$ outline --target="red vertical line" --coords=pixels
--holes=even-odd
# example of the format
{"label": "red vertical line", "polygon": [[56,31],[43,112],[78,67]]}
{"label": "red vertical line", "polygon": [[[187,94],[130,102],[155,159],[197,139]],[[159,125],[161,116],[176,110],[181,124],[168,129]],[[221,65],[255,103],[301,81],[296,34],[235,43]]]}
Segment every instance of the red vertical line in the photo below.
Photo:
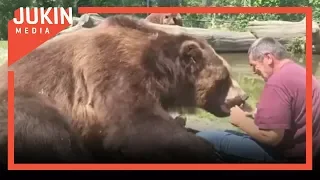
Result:
{"label": "red vertical line", "polygon": [[312,153],[312,124],[312,108],[313,110],[312,103],[312,60],[312,12],[312,8],[308,8],[306,14],[306,143],[306,163],[308,167],[312,169],[312,162],[313,158]]}
{"label": "red vertical line", "polygon": [[8,71],[8,170],[13,169],[14,163],[14,72],[12,71]]}

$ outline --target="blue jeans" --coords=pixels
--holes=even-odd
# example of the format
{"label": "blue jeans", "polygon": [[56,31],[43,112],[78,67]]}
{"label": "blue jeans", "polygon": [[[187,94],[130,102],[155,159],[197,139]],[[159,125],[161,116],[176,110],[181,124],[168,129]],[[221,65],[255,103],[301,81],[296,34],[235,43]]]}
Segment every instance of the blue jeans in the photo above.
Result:
{"label": "blue jeans", "polygon": [[278,161],[283,158],[271,147],[257,142],[249,136],[245,134],[238,132],[229,130],[225,131],[214,130],[212,131],[206,131],[198,132],[196,135],[205,139],[210,142],[214,145],[216,149],[225,161],[240,162],[274,162]]}

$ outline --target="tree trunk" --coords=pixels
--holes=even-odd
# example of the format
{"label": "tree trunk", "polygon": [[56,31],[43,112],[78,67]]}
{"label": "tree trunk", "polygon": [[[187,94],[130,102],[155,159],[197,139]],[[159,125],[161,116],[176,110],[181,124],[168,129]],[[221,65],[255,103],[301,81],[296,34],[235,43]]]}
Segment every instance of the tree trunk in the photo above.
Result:
{"label": "tree trunk", "polygon": [[[301,37],[305,37],[306,35],[306,25],[305,20],[303,20],[299,22],[277,21],[253,21],[249,22],[248,26],[248,30],[258,38],[267,36],[272,37],[278,40],[282,43],[288,43],[288,42],[293,40],[293,38]],[[319,25],[315,22],[314,21],[312,25],[313,39],[313,43],[316,44],[320,44],[320,30]]]}

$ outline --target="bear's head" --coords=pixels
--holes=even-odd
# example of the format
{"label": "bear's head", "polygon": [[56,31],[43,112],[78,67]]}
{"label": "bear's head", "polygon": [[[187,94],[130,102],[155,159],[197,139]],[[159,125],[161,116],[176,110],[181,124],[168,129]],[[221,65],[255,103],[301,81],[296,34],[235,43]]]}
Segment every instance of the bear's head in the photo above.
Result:
{"label": "bear's head", "polygon": [[146,20],[150,22],[159,24],[174,25],[183,26],[183,23],[181,15],[178,13],[151,13],[150,15],[146,17]]}
{"label": "bear's head", "polygon": [[[193,107],[200,107],[219,117],[229,116],[231,107],[244,104],[248,96],[231,76],[231,70],[230,66],[224,58],[218,55],[210,44],[204,39],[182,33],[180,27],[169,25],[158,24],[139,19],[131,16],[117,15],[107,18],[103,23],[106,27],[101,29],[103,32],[107,28],[111,31],[112,27],[116,28],[117,33],[121,29],[125,32],[123,36],[127,36],[125,41],[130,42],[131,46],[140,47],[143,61],[143,70],[147,72],[141,78],[148,76],[153,84],[163,107],[167,109],[170,108],[176,109],[182,107],[193,109]],[[137,42],[148,42],[140,44]],[[251,111],[251,107],[247,109]],[[129,40],[129,35],[132,40]],[[147,44],[146,46],[141,44]]]}
{"label": "bear's head", "polygon": [[[231,68],[227,61],[223,57],[216,53],[214,49],[204,41],[199,41],[196,43],[202,44],[202,46],[193,46],[196,51],[199,51],[199,55],[198,58],[202,58],[205,63],[196,78],[196,93],[197,105],[218,117],[225,117],[230,115],[230,109],[235,106],[246,107],[245,111],[252,111],[251,107],[245,102],[249,97],[245,91],[241,87],[235,79],[233,79],[231,72]],[[200,55],[201,51],[202,55]]]}
{"label": "bear's head", "polygon": [[149,61],[149,68],[153,67],[150,72],[152,72],[152,76],[158,78],[159,89],[162,88],[161,101],[165,108],[192,107],[200,107],[213,114],[218,117],[225,117],[230,115],[230,108],[243,105],[249,96],[244,91],[237,82],[232,78],[230,66],[225,59],[218,55],[212,47],[206,40],[191,36],[181,34],[179,35],[157,34],[150,38],[150,47],[147,52],[148,60],[153,59],[157,61]]}

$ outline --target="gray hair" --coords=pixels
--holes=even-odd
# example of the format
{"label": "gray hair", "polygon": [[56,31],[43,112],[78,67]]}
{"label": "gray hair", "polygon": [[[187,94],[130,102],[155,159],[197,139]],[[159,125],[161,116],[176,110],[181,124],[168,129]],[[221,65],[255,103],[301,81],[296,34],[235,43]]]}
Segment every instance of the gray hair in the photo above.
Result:
{"label": "gray hair", "polygon": [[248,55],[250,56],[251,55],[253,60],[262,60],[263,57],[265,53],[269,53],[273,55],[278,59],[281,60],[289,57],[289,54],[284,46],[279,42],[273,38],[269,37],[264,37],[256,40],[250,47],[248,51]]}

